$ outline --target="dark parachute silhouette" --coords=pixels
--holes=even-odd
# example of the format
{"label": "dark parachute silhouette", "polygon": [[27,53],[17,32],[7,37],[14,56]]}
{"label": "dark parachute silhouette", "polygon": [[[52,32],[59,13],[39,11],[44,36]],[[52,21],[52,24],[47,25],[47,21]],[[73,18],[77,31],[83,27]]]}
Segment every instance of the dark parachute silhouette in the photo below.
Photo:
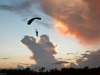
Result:
{"label": "dark parachute silhouette", "polygon": [[41,20],[41,18],[40,17],[36,17],[31,19],[26,23],[29,25],[34,21],[32,20],[38,19],[36,20]]}

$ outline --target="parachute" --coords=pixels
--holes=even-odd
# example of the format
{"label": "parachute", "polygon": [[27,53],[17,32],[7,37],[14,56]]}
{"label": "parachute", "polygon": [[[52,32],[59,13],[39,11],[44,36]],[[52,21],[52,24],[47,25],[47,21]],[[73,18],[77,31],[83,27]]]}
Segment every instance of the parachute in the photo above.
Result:
{"label": "parachute", "polygon": [[32,20],[38,19],[36,20],[41,20],[41,18],[40,17],[36,17],[31,19],[26,23],[29,25],[34,21]]}

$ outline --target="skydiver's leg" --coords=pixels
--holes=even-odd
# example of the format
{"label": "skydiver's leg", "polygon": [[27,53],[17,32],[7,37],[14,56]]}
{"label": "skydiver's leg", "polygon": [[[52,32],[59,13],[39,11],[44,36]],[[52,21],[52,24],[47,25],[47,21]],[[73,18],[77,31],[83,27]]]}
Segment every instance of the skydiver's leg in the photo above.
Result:
{"label": "skydiver's leg", "polygon": [[36,32],[36,36],[38,37],[38,32]]}
{"label": "skydiver's leg", "polygon": [[37,36],[38,38],[38,34],[37,32]]}

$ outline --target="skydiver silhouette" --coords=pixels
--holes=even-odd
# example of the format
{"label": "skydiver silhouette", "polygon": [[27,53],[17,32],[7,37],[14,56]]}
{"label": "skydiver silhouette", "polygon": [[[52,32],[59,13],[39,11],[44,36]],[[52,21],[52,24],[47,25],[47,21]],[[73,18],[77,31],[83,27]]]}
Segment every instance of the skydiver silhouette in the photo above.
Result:
{"label": "skydiver silhouette", "polygon": [[38,30],[36,28],[35,33],[36,31],[36,35],[38,38]]}

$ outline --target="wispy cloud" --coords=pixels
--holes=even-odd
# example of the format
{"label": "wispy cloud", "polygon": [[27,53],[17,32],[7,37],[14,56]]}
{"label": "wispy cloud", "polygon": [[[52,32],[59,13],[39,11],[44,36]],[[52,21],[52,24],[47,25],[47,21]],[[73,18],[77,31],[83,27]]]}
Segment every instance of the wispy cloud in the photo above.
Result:
{"label": "wispy cloud", "polygon": [[52,64],[58,65],[70,63],[66,61],[59,61]]}
{"label": "wispy cloud", "polygon": [[3,59],[12,59],[10,58],[0,58]]}

